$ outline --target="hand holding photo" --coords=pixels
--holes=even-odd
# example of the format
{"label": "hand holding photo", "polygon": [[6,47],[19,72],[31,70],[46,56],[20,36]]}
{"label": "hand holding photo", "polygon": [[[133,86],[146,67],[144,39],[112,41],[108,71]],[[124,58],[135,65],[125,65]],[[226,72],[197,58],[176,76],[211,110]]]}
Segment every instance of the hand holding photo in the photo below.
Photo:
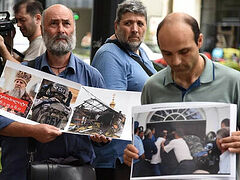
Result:
{"label": "hand holding photo", "polygon": [[[195,179],[200,178],[235,179],[236,169],[236,154],[230,152],[226,149],[222,148],[221,143],[221,139],[229,136],[231,132],[236,131],[236,105],[220,103],[192,102],[182,103],[166,103],[149,105],[145,105],[133,108],[134,133],[134,144],[138,151],[139,156],[143,157],[133,161],[131,179]],[[140,127],[144,134],[143,140],[139,137]]]}

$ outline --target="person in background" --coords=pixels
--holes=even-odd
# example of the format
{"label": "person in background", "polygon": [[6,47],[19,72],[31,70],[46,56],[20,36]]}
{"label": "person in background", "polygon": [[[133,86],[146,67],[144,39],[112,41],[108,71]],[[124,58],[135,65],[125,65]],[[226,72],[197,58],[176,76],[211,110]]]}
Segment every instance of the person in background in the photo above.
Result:
{"label": "person in background", "polygon": [[[145,52],[140,46],[143,41],[147,26],[147,16],[146,9],[140,1],[133,0],[129,1],[125,1],[118,5],[114,26],[115,30],[114,40],[108,39],[104,45],[98,49],[93,59],[92,66],[96,67],[102,75],[105,81],[106,88],[116,90],[141,91],[145,82],[149,77],[149,76],[139,63],[133,58],[136,58],[145,65],[152,74],[156,72],[152,63]],[[97,176],[97,180],[105,180],[130,179],[130,169],[123,162],[123,152],[126,146],[130,141],[111,140],[112,142],[100,149],[94,146],[96,154],[95,164]]]}
{"label": "person in background", "polygon": [[144,131],[143,126],[141,126],[139,127],[139,131],[138,135],[142,141],[144,138]]}
{"label": "person in background", "polygon": [[152,141],[155,142],[156,141],[155,134],[155,128],[151,128],[152,134]]}
{"label": "person in background", "polygon": [[[1,159],[2,167],[2,171],[0,175],[0,180],[9,180],[11,179],[26,180],[26,176],[28,160],[27,155],[27,148],[29,137],[36,139],[36,147],[35,160],[38,161],[47,160],[50,158],[65,158],[72,157],[82,165],[91,165],[95,156],[92,144],[92,141],[97,142],[108,142],[106,137],[97,135],[89,137],[66,133],[62,133],[57,127],[46,124],[41,124],[33,125],[21,123],[5,117],[0,116],[0,129],[2,153]],[[28,66],[32,63],[34,68],[50,74],[58,76],[81,84],[87,86],[102,88],[104,87],[104,80],[100,73],[94,68],[86,64],[71,52],[75,48],[76,42],[76,34],[75,23],[72,11],[64,5],[58,4],[54,4],[46,9],[43,13],[42,20],[42,28],[43,38],[47,48],[47,51],[42,55],[38,57],[33,61],[22,63]]]}
{"label": "person in background", "polygon": [[13,8],[15,14],[16,22],[17,20],[17,25],[22,33],[24,37],[27,37],[30,43],[28,48],[24,53],[23,51],[24,58],[19,57],[21,56],[15,56],[17,55],[12,56],[8,50],[4,42],[4,38],[0,35],[0,53],[4,60],[10,60],[16,62],[29,61],[34,59],[38,56],[42,54],[46,51],[46,48],[44,43],[42,39],[41,30],[41,20],[42,16],[41,16],[43,9],[42,5],[39,1],[29,0],[22,0],[17,3]]}
{"label": "person in background", "polygon": [[[240,116],[240,98],[239,94],[240,90],[240,72],[220,64],[212,61],[202,54],[198,52],[203,43],[203,35],[200,31],[197,21],[189,15],[184,13],[172,13],[167,15],[159,25],[157,31],[158,44],[164,58],[168,64],[168,66],[150,78],[144,86],[141,98],[143,104],[171,102],[203,101],[210,102],[221,102],[237,104],[237,121],[238,128],[240,124],[239,118]],[[231,153],[240,153],[240,130],[232,133],[230,137],[223,138],[219,141],[221,147],[226,149]],[[124,162],[130,166],[132,158],[138,158],[137,151],[135,147],[129,144],[124,152]]]}
{"label": "person in background", "polygon": [[90,49],[91,43],[91,32],[87,32],[85,36],[83,37],[81,41],[81,45],[83,48]]}
{"label": "person in background", "polygon": [[141,172],[142,176],[151,176],[155,175],[154,169],[155,171],[155,165],[151,164],[152,156],[157,153],[158,150],[155,144],[152,140],[152,133],[151,129],[147,128],[144,133],[144,138],[143,143],[145,158],[145,163],[141,168]]}
{"label": "person in background", "polygon": [[221,123],[221,128],[228,127],[230,127],[230,119],[228,118],[226,118],[222,120]]}
{"label": "person in background", "polygon": [[216,143],[218,148],[221,152],[221,154],[219,160],[219,169],[218,173],[230,173],[230,168],[231,164],[230,159],[230,155],[229,151],[226,150],[228,149],[223,148],[220,143],[220,139],[227,137],[230,135],[230,131],[229,127],[226,127],[219,129],[216,134],[217,134]]}
{"label": "person in background", "polygon": [[138,149],[139,159],[134,160],[133,171],[133,175],[134,177],[139,175],[141,172],[142,160],[143,162],[145,158],[144,151],[143,143],[142,141],[138,135],[139,135],[139,123],[140,122],[136,121],[134,123],[134,146]]}
{"label": "person in background", "polygon": [[161,161],[162,163],[161,154],[161,147],[162,141],[163,143],[166,139],[166,136],[165,138],[163,132],[160,132],[160,134],[155,143],[155,144],[157,148],[157,153],[152,156],[151,163],[154,170],[152,171],[154,171],[154,175],[156,176],[160,176],[161,174]]}
{"label": "person in background", "polygon": [[182,129],[178,129],[174,131],[174,139],[169,142],[170,143],[166,145],[165,146],[163,141],[162,143],[162,147],[164,151],[168,153],[169,152],[172,150],[174,150],[175,155],[178,162],[178,165],[175,170],[173,174],[177,174],[175,175],[182,174],[192,174],[195,170],[195,164],[189,148],[186,142],[182,137],[184,136]]}

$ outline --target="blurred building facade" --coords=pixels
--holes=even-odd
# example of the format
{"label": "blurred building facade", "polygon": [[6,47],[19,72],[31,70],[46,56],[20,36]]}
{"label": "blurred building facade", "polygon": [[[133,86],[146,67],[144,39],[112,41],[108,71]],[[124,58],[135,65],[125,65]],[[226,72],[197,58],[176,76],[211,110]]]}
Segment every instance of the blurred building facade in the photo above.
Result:
{"label": "blurred building facade", "polygon": [[[200,25],[201,30],[205,37],[204,44],[201,50],[211,52],[214,47],[224,47],[239,48],[240,44],[240,1],[232,0],[154,0],[141,0],[147,8],[148,14],[148,30],[146,36],[146,40],[156,44],[156,29],[158,24],[168,13],[175,12],[185,12],[196,18]],[[40,0],[45,7],[58,3],[64,4],[72,9],[75,15],[77,32],[77,48],[81,46],[81,40],[87,32],[92,32],[93,42],[97,42],[92,46],[100,47],[104,42],[114,31],[113,23],[115,18],[115,11],[118,3],[122,2],[124,0],[101,0],[101,4],[98,0]],[[13,15],[12,6],[20,0],[0,0],[0,11],[9,11],[11,15]],[[97,19],[94,15],[94,11],[97,15]],[[96,32],[93,31],[97,28]]]}

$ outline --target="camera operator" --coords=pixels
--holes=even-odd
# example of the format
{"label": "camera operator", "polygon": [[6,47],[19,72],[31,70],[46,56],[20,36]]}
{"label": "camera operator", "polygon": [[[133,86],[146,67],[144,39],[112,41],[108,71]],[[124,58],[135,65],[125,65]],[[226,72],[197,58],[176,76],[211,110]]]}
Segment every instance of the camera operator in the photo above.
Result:
{"label": "camera operator", "polygon": [[[44,53],[46,49],[41,35],[41,16],[43,9],[43,8],[40,2],[32,0],[24,0],[19,2],[13,7],[13,8],[17,25],[22,33],[24,37],[27,37],[30,43],[28,49],[24,52],[23,53],[24,57],[17,56],[16,54],[10,55],[12,54],[8,51],[7,44],[7,40],[6,42],[7,37],[3,38],[0,34],[0,53],[4,61],[9,60],[16,62],[28,61],[34,59],[38,56]],[[5,39],[5,44],[4,42]]]}

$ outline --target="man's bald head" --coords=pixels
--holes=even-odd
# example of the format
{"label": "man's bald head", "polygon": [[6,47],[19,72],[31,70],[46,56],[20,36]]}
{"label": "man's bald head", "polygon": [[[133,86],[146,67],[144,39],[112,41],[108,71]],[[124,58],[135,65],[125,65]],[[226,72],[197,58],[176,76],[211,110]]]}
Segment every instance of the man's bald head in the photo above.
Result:
{"label": "man's bald head", "polygon": [[46,9],[43,13],[42,18],[42,31],[43,39],[44,41],[48,52],[52,52],[50,53],[57,56],[60,56],[68,54],[75,48],[76,42],[76,38],[75,23],[72,10],[65,6],[61,4],[54,4]]}
{"label": "man's bald head", "polygon": [[75,23],[73,14],[72,10],[64,5],[60,4],[55,4],[48,7],[48,8],[43,11],[42,18],[42,26],[44,26],[44,22],[47,15],[48,17],[48,14],[52,14],[50,13],[61,11],[61,13],[68,13],[66,14],[70,13],[70,15],[74,23]]}
{"label": "man's bald head", "polygon": [[183,23],[184,24],[186,24],[190,26],[194,34],[194,40],[197,45],[198,45],[198,39],[200,34],[200,30],[197,21],[193,17],[185,13],[170,13],[172,14],[168,14],[158,26],[156,36],[157,34],[158,44],[159,46],[159,41],[158,36],[160,31],[163,26],[169,26],[169,28],[170,28],[177,24],[180,25]]}

